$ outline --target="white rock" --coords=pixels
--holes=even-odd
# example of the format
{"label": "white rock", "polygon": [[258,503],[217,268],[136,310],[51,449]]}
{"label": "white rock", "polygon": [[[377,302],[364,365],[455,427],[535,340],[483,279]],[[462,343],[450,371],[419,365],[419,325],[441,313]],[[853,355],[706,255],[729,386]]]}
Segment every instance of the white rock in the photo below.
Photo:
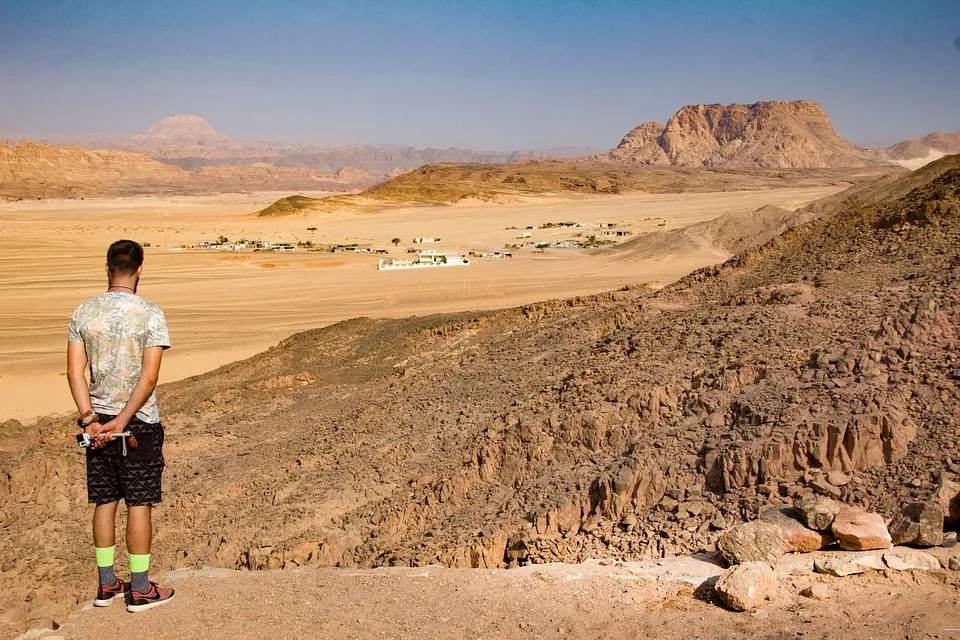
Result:
{"label": "white rock", "polygon": [[739,611],[744,611],[757,608],[776,596],[779,588],[779,584],[771,567],[765,562],[748,562],[732,567],[724,572],[717,581],[715,588],[723,602],[732,609]]}
{"label": "white rock", "polygon": [[867,572],[873,570],[882,570],[886,568],[882,553],[875,553],[836,552],[817,559],[814,566],[816,572],[839,577]]}
{"label": "white rock", "polygon": [[936,557],[928,553],[918,550],[900,547],[897,547],[884,553],[882,558],[889,568],[901,571],[914,570],[935,571],[940,569],[940,564]]}

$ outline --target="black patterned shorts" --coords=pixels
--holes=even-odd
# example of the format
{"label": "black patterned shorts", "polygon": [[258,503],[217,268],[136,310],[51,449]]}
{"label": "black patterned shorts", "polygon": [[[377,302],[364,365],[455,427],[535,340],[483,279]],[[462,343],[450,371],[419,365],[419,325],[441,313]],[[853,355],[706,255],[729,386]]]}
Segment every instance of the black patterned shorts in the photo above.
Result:
{"label": "black patterned shorts", "polygon": [[[134,418],[127,427],[137,442],[137,447],[127,446],[127,456],[123,455],[123,439],[116,438],[101,449],[86,449],[88,501],[94,504],[105,504],[123,499],[128,506],[152,505],[162,501],[161,485],[164,462],[162,450],[164,431],[161,423],[150,424]],[[114,417],[101,415],[101,425],[109,421]]]}

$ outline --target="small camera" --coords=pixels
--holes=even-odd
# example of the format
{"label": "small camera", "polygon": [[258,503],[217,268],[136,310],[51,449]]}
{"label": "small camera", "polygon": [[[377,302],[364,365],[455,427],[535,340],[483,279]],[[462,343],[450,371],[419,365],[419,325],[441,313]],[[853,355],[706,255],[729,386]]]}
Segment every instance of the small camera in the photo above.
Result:
{"label": "small camera", "polygon": [[84,448],[90,447],[94,442],[94,438],[86,433],[80,433],[76,437],[79,447]]}

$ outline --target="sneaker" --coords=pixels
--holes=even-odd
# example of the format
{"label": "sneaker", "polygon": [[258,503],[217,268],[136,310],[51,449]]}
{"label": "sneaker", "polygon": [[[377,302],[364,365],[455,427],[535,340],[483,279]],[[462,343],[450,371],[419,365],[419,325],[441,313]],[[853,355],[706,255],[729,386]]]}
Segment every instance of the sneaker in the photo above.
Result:
{"label": "sneaker", "polygon": [[127,612],[141,612],[159,606],[168,602],[174,597],[175,589],[162,587],[151,581],[149,584],[150,588],[147,593],[142,593],[135,591],[130,591],[130,597],[127,607]]}
{"label": "sneaker", "polygon": [[109,606],[116,597],[125,597],[129,595],[130,589],[130,583],[121,581],[115,578],[115,583],[110,586],[99,586],[96,598],[94,601],[94,606],[101,607]]}

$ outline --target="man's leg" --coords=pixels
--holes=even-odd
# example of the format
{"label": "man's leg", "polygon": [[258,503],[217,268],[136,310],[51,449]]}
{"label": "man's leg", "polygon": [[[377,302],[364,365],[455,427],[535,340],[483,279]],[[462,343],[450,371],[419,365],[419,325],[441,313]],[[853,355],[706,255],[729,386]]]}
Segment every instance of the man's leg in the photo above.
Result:
{"label": "man's leg", "polygon": [[114,571],[115,525],[115,519],[118,501],[114,501],[104,504],[95,505],[93,520],[93,533],[96,562],[98,570],[100,586],[111,586],[115,584],[116,578]]}
{"label": "man's leg", "polygon": [[148,576],[152,536],[152,505],[128,506],[127,529],[127,543],[131,574],[131,590],[141,593],[149,592],[149,583]]}

